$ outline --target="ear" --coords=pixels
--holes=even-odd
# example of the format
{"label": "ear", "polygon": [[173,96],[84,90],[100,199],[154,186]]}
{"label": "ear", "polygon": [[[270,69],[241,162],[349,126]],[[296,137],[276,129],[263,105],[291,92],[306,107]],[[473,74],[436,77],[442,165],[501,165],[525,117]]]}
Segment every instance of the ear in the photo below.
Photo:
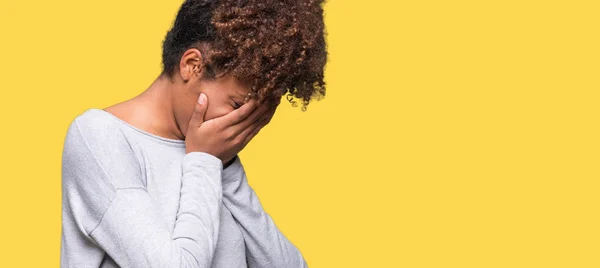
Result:
{"label": "ear", "polygon": [[198,49],[194,48],[190,48],[184,52],[180,60],[179,67],[179,73],[183,81],[187,82],[195,76],[200,77],[202,70],[202,54]]}

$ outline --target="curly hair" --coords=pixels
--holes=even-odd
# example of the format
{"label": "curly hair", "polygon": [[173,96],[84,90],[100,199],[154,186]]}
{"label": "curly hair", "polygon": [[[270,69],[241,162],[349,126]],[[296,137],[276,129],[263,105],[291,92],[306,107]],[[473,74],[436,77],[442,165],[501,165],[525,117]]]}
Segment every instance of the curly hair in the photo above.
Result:
{"label": "curly hair", "polygon": [[284,94],[294,107],[298,105],[294,98],[301,100],[303,112],[311,99],[320,99],[325,96],[324,69],[328,54],[325,40],[326,32],[324,26],[322,0],[186,0],[179,10],[172,27],[167,33],[163,43],[163,73],[171,77],[177,71],[181,56],[188,48],[198,48],[203,55],[204,79],[214,79],[230,73],[240,81],[249,85],[257,99],[278,102]]}

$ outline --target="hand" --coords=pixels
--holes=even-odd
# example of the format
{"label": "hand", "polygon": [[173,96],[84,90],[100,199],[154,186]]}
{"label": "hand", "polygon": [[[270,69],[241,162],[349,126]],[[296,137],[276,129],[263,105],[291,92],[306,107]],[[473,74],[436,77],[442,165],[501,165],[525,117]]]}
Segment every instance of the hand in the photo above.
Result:
{"label": "hand", "polygon": [[251,125],[247,131],[250,133],[246,138],[244,141],[244,147],[258,134],[260,130],[270,122],[274,114],[279,103],[280,102],[277,102],[266,111],[255,123]]}
{"label": "hand", "polygon": [[[264,113],[264,115],[254,123],[247,128],[247,131],[250,133],[247,138],[246,138],[242,147],[242,149],[252,140],[254,136],[256,136],[261,129],[269,123],[276,110],[276,106],[274,106]],[[228,167],[230,165],[234,162],[235,156],[228,161],[224,162],[224,168]]]}
{"label": "hand", "polygon": [[[242,149],[246,146],[253,137],[256,136],[261,129],[270,122],[271,119],[274,114],[276,107],[273,107],[268,110],[259,120],[254,123],[248,128],[251,134],[247,137],[243,144]],[[234,162],[235,156],[233,158],[228,161],[224,163],[224,168],[226,168]]]}
{"label": "hand", "polygon": [[207,103],[206,95],[201,94],[191,117],[185,140],[186,146],[186,153],[193,152],[205,152],[221,159],[223,163],[227,163],[241,151],[249,141],[248,137],[253,134],[256,135],[258,126],[263,123],[263,116],[268,110],[266,105],[259,105],[255,99],[251,100],[237,109],[223,116],[206,121],[204,121],[204,115],[208,106]]}

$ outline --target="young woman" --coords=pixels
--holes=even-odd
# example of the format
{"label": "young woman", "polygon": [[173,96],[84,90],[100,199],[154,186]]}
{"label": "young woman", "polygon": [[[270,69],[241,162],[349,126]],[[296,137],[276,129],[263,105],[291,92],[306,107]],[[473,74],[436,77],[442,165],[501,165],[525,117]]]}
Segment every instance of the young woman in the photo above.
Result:
{"label": "young woman", "polygon": [[304,109],[311,99],[325,95],[323,72],[327,57],[323,19],[322,1],[297,0],[190,0],[183,3],[174,22],[163,43],[163,72],[144,92],[133,98],[103,109],[89,109],[75,118],[68,128],[63,151],[62,182],[63,205],[62,210],[61,267],[307,267],[307,263],[298,249],[283,235],[263,208],[247,180],[237,153],[270,121],[282,96],[286,94],[290,103],[299,98]]}

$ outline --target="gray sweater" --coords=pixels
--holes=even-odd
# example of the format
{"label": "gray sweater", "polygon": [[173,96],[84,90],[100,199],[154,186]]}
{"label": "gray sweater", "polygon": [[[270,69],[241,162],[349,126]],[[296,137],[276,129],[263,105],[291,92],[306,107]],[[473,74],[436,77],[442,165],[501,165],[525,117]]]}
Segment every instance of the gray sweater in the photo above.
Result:
{"label": "gray sweater", "polygon": [[220,160],[212,155],[200,152],[185,153],[185,141],[169,139],[154,135],[137,128],[101,109],[89,109],[75,118],[68,128],[64,144],[62,163],[62,220],[60,262],[61,267],[145,267],[205,267],[222,268],[245,267],[256,268],[279,267],[307,267],[307,263],[298,249],[283,235],[263,208],[254,191],[249,185],[239,157],[224,170]]}

